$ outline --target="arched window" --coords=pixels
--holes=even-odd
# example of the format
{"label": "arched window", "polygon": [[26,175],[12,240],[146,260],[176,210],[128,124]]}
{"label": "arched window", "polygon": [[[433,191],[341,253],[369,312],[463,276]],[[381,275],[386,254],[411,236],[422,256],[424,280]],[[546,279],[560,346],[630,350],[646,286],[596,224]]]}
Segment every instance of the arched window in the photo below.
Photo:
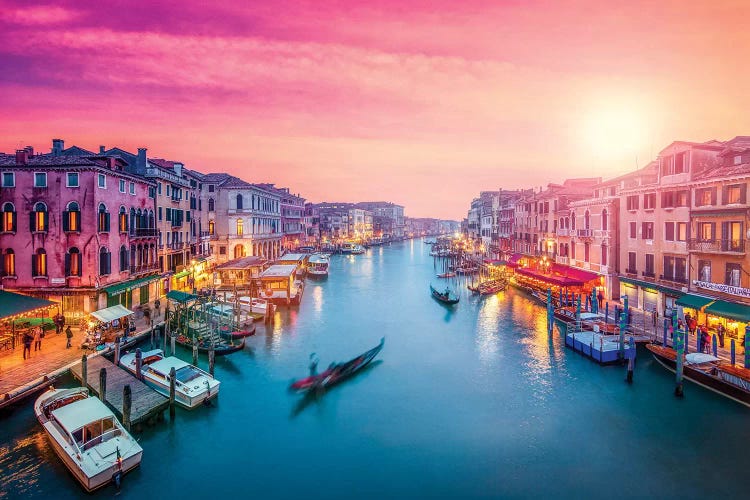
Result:
{"label": "arched window", "polygon": [[608,230],[608,213],[607,209],[603,209],[602,214],[602,230]]}
{"label": "arched window", "polygon": [[47,276],[47,256],[46,252],[43,248],[39,248],[32,256],[32,277],[40,277]]}
{"label": "arched window", "polygon": [[129,230],[131,235],[135,235],[135,233],[137,225],[136,213],[135,209],[131,207],[130,212],[130,223]]}
{"label": "arched window", "polygon": [[155,219],[153,210],[149,210],[148,215],[148,228],[151,229],[155,229]]}
{"label": "arched window", "polygon": [[3,259],[2,263],[3,265],[2,272],[2,276],[16,276],[15,265],[15,255],[13,249],[6,249],[3,255]]}
{"label": "arched window", "polygon": [[71,247],[65,257],[65,274],[67,277],[82,276],[82,263],[80,250],[75,247]]}
{"label": "arched window", "polygon": [[571,248],[570,257],[571,259],[575,259],[576,257],[576,246],[575,241],[571,241]]}
{"label": "arched window", "polygon": [[106,247],[101,247],[99,254],[99,275],[103,276],[111,274],[111,254]]}
{"label": "arched window", "polygon": [[584,216],[584,229],[590,229],[590,214],[589,210],[586,210]]}
{"label": "arched window", "polygon": [[3,225],[0,229],[4,232],[17,232],[17,216],[14,205],[11,203],[4,203],[2,210],[2,219],[0,222]]}
{"label": "arched window", "polygon": [[47,232],[49,228],[49,216],[46,204],[39,202],[34,205],[34,210],[30,214],[30,227],[32,232]]}
{"label": "arched window", "polygon": [[209,198],[208,203],[208,211],[214,211],[215,209],[215,202],[213,198]]}
{"label": "arched window", "polygon": [[242,210],[243,208],[243,198],[241,194],[238,194],[236,198],[236,206],[237,210]]}
{"label": "arched window", "polygon": [[102,202],[98,208],[98,232],[109,232],[110,228],[110,215],[107,210],[106,206]]}
{"label": "arched window", "polygon": [[63,214],[63,231],[68,232],[80,232],[81,226],[81,217],[80,208],[77,202],[69,202]]}
{"label": "arched window", "polygon": [[608,246],[606,245],[602,245],[601,248],[601,265],[603,266],[607,266],[608,264]]}
{"label": "arched window", "polygon": [[128,249],[123,244],[120,249],[119,256],[119,268],[120,272],[128,270]]}
{"label": "arched window", "polygon": [[244,257],[246,256],[245,248],[244,245],[236,245],[234,249],[234,259]]}
{"label": "arched window", "polygon": [[208,231],[209,235],[214,235],[215,231],[215,224],[213,220],[209,220],[208,227]]}
{"label": "arched window", "polygon": [[141,209],[140,208],[136,211],[136,215],[135,226],[136,230],[139,230],[143,228],[143,217]]}
{"label": "arched window", "polygon": [[128,233],[128,217],[127,212],[124,206],[121,206],[119,210],[118,219],[118,228],[120,233]]}
{"label": "arched window", "polygon": [[576,228],[576,217],[575,212],[571,212],[570,216],[571,222],[571,230],[575,230]]}
{"label": "arched window", "polygon": [[244,232],[243,224],[244,225],[243,219],[238,219],[236,225],[236,230],[237,236],[243,236]]}

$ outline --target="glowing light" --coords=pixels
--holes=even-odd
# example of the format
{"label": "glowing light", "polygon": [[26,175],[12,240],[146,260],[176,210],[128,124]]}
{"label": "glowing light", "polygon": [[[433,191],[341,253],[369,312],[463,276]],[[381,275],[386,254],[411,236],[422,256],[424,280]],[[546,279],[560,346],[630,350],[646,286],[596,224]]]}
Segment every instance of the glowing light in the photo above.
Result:
{"label": "glowing light", "polygon": [[582,139],[589,150],[595,155],[601,158],[607,158],[620,157],[625,154],[634,154],[641,148],[648,144],[650,139],[649,118],[639,110],[639,106],[635,103],[615,98],[610,98],[587,114],[583,124]]}

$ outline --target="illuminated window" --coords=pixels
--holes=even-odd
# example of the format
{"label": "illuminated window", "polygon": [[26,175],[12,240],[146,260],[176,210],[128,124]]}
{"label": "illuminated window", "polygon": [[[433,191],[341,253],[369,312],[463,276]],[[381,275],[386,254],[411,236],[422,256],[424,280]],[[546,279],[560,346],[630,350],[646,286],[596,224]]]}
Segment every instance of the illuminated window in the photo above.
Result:
{"label": "illuminated window", "polygon": [[110,228],[110,215],[107,211],[105,204],[100,204],[98,210],[98,232],[109,232]]}
{"label": "illuminated window", "polygon": [[16,232],[17,226],[17,219],[15,209],[12,203],[6,203],[3,205],[2,216],[2,228],[1,228],[3,232]]}
{"label": "illuminated window", "polygon": [[3,255],[3,276],[16,276],[15,267],[15,255],[13,249],[7,249]]}
{"label": "illuminated window", "polygon": [[47,208],[45,204],[40,202],[34,206],[34,210],[31,214],[31,228],[32,232],[44,232],[48,231],[48,215]]}
{"label": "illuminated window", "polygon": [[121,207],[119,211],[118,218],[118,227],[120,233],[127,233],[128,229],[128,218],[127,213],[125,207]]}
{"label": "illuminated window", "polygon": [[242,219],[238,219],[236,224],[237,234],[238,236],[242,236],[244,234],[243,225],[244,224]]}
{"label": "illuminated window", "polygon": [[32,276],[47,276],[47,255],[45,249],[40,248],[36,252],[32,257]]}
{"label": "illuminated window", "polygon": [[209,235],[214,235],[215,228],[215,224],[213,220],[210,220],[208,225],[208,229]]}
{"label": "illuminated window", "polygon": [[67,207],[67,210],[63,212],[63,231],[68,232],[80,232],[81,224],[81,216],[80,209],[79,205],[75,202],[70,202]]}
{"label": "illuminated window", "polygon": [[81,254],[78,248],[72,247],[68,252],[66,256],[65,268],[66,276],[82,276],[82,267]]}

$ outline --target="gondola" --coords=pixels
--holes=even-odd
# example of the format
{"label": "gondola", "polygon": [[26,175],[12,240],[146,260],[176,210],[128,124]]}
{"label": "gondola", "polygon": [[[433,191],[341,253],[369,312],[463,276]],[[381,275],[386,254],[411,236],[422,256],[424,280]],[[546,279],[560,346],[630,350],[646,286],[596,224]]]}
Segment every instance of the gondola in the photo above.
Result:
{"label": "gondola", "polygon": [[382,349],[384,344],[384,336],[377,346],[355,358],[347,362],[341,363],[334,363],[327,369],[319,374],[310,376],[296,381],[291,384],[290,389],[301,392],[325,389],[349,377],[363,368],[373,360]]}
{"label": "gondola", "polygon": [[[245,345],[245,338],[242,338],[241,344],[236,345],[222,341],[214,343],[214,352],[215,356],[223,356],[242,350]],[[176,338],[176,343],[184,347],[192,349],[193,345],[192,339],[183,335],[178,335]],[[208,353],[211,346],[211,341],[206,339],[198,340],[197,344],[199,352]]]}
{"label": "gondola", "polygon": [[256,331],[256,326],[253,324],[247,326],[242,330],[237,331],[219,330],[222,337],[232,340],[237,340],[251,336],[255,335]]}
{"label": "gondola", "polygon": [[454,277],[457,275],[453,272],[449,272],[451,271],[443,273],[442,273],[435,275],[439,278],[449,278]]}
{"label": "gondola", "polygon": [[449,305],[453,305],[459,303],[459,297],[453,292],[448,288],[446,288],[445,292],[440,292],[435,289],[431,284],[430,287],[431,293],[434,298],[442,303]]}

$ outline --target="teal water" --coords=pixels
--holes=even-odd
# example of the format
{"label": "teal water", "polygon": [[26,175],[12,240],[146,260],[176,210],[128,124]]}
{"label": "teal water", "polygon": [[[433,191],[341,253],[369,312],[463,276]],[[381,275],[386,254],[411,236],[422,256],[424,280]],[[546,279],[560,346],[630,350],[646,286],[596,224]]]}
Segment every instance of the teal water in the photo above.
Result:
{"label": "teal water", "polygon": [[[544,309],[516,290],[483,299],[468,296],[462,282],[462,301],[451,310],[430,298],[428,282],[438,283],[428,246],[417,240],[371,249],[365,255],[332,257],[330,278],[321,282],[309,281],[301,306],[280,312],[276,326],[249,339],[247,350],[216,361],[216,375],[222,383],[219,401],[212,407],[177,411],[177,418],[136,434],[145,452],[141,468],[126,475],[119,499],[163,498],[208,499],[223,495],[262,498],[581,497],[744,497],[750,466],[750,410],[687,382],[683,401],[673,398],[673,376],[640,351],[633,385],[626,384],[624,367],[601,367],[563,347],[557,329],[551,343],[546,334]],[[30,401],[0,420],[0,498],[89,498],[55,456],[34,417]],[[347,360],[377,344],[382,335],[387,339],[376,364],[318,399],[305,400],[286,391],[291,379],[306,375],[309,353],[317,352],[322,367],[335,360]],[[116,495],[113,487],[92,495],[103,498]]]}

